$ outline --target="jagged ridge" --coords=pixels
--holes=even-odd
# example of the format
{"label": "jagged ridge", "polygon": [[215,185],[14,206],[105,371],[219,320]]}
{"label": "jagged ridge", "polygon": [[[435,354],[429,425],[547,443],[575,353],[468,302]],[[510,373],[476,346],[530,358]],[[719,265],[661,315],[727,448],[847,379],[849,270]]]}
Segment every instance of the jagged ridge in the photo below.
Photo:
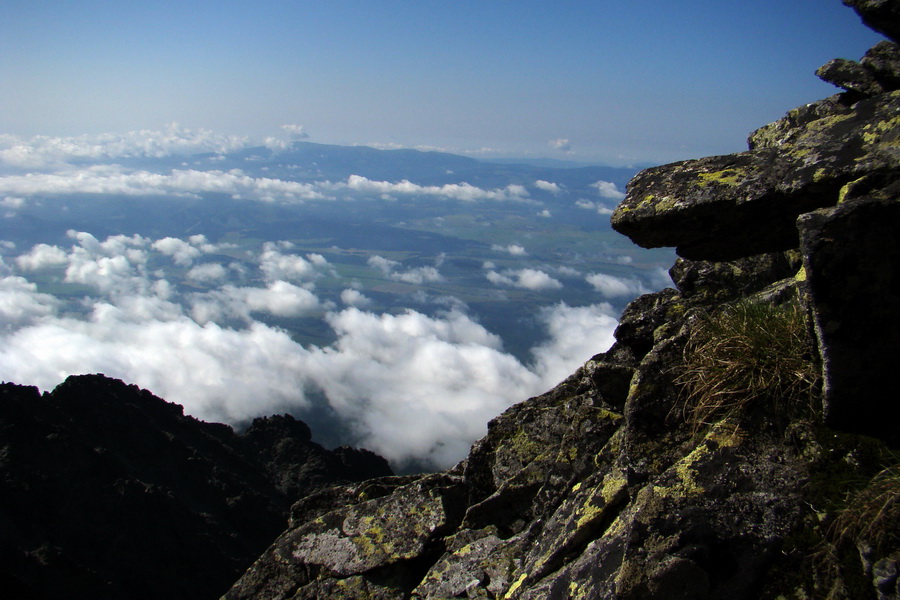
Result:
{"label": "jagged ridge", "polygon": [[226,425],[202,422],[184,415],[181,406],[164,401],[141,389],[101,375],[72,376],[51,392],[41,395],[35,387],[0,384],[0,588],[6,598],[168,598],[217,598],[285,526],[288,509],[294,500],[326,485],[391,474],[385,460],[369,452],[343,448],[333,453],[312,442],[309,427],[288,415],[257,419],[241,436]]}

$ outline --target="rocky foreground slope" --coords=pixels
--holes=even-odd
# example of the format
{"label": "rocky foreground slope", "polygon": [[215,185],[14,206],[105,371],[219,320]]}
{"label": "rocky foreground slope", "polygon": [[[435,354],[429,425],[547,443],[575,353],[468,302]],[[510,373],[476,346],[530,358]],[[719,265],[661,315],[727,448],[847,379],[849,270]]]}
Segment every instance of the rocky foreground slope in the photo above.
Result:
{"label": "rocky foreground slope", "polygon": [[860,62],[832,61],[819,74],[846,91],[797,110],[751,134],[748,152],[666,165],[639,173],[612,219],[615,228],[643,246],[675,245],[681,257],[670,271],[676,287],[636,299],[623,313],[614,344],[550,392],[514,406],[494,421],[465,461],[449,471],[422,476],[386,478],[325,490],[293,505],[290,526],[225,596],[229,600],[344,598],[900,598],[900,472],[894,467],[900,434],[900,409],[894,372],[900,335],[900,288],[898,284],[900,203],[900,1],[847,0],[870,26],[892,39],[874,46]]}
{"label": "rocky foreground slope", "polygon": [[289,505],[298,498],[327,485],[392,474],[385,460],[369,452],[344,448],[331,452],[312,442],[307,425],[286,415],[258,419],[240,436],[226,425],[205,423],[184,415],[181,406],[165,402],[146,391],[100,375],[70,377],[52,392],[41,395],[35,387],[0,384],[0,597],[18,600],[71,598],[80,599],[198,599],[219,597],[285,526]]}

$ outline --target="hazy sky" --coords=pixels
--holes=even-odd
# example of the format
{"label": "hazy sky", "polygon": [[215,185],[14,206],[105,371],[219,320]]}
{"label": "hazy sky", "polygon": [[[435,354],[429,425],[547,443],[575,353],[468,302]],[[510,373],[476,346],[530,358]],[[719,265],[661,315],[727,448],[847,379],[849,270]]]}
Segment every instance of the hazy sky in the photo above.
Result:
{"label": "hazy sky", "polygon": [[0,134],[64,136],[161,128],[169,123],[261,138],[281,132],[284,124],[301,125],[311,141],[327,143],[431,146],[457,152],[544,156],[615,163],[656,162],[741,150],[748,132],[783,115],[790,108],[832,94],[836,89],[815,79],[814,70],[832,57],[858,58],[881,37],[863,26],[854,12],[837,0],[772,0],[492,1],[295,0],[203,1],[4,0],[0,5]]}

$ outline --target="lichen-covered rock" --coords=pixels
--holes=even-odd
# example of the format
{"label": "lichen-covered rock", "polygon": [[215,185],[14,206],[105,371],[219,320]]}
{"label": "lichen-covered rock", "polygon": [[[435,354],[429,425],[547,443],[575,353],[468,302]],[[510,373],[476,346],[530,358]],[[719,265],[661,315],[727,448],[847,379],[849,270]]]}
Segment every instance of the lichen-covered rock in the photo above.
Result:
{"label": "lichen-covered rock", "polygon": [[843,59],[833,59],[818,69],[816,73],[821,79],[851,92],[865,96],[872,96],[900,88],[900,45],[887,41],[883,41],[870,48],[859,62]]}
{"label": "lichen-covered rock", "polygon": [[[829,105],[830,113],[824,116],[806,111],[801,115],[788,115],[786,124],[774,128],[782,133],[775,141],[743,153],[686,161],[642,171],[628,184],[626,197],[614,212],[611,220],[613,228],[643,247],[675,246],[678,254],[684,258],[721,261],[769,252],[788,250],[799,246],[795,219],[801,214],[836,204],[842,186],[868,173],[895,170],[900,159],[900,92],[892,92],[859,101],[846,108],[836,103]],[[748,227],[748,223],[765,223],[765,227]],[[813,113],[819,118],[808,120]]]}
{"label": "lichen-covered rock", "polygon": [[868,96],[880,94],[886,91],[873,73],[858,62],[845,59],[833,59],[815,71],[816,75],[825,81],[831,83],[848,91],[856,92]]}
{"label": "lichen-covered rock", "polygon": [[[276,599],[319,597],[327,589],[331,595],[341,588],[343,596],[356,597],[352,590],[362,591],[377,588],[379,598],[402,598],[408,591],[410,577],[421,578],[415,563],[443,546],[435,545],[456,527],[462,518],[465,500],[461,478],[446,473],[420,478],[396,488],[391,494],[374,499],[361,501],[358,492],[356,503],[340,506],[302,522],[293,521],[297,525],[283,534],[257,563],[262,568],[250,570],[225,596],[231,600],[262,597]],[[380,577],[378,572],[387,568],[394,572],[390,577]],[[328,574],[331,581],[324,589],[320,574]]]}

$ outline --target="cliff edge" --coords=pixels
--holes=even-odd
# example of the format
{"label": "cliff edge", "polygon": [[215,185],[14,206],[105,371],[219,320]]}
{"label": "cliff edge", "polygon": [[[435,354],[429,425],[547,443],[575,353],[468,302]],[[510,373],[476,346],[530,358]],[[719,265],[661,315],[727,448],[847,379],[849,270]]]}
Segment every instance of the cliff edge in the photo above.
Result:
{"label": "cliff edge", "polygon": [[681,162],[637,174],[612,218],[613,227],[643,246],[675,246],[680,257],[670,272],[676,287],[638,298],[623,313],[612,349],[596,356],[553,390],[512,407],[490,423],[488,432],[463,462],[446,472],[415,477],[391,477],[324,490],[293,505],[290,525],[225,596],[227,600],[342,598],[619,598],[900,598],[900,471],[896,454],[900,437],[900,409],[892,370],[900,337],[900,241],[895,233],[900,222],[900,2],[893,0],[846,0],[869,26],[891,38],[873,47],[860,61],[832,61],[818,73],[845,91],[793,111],[750,135],[748,152]]}

